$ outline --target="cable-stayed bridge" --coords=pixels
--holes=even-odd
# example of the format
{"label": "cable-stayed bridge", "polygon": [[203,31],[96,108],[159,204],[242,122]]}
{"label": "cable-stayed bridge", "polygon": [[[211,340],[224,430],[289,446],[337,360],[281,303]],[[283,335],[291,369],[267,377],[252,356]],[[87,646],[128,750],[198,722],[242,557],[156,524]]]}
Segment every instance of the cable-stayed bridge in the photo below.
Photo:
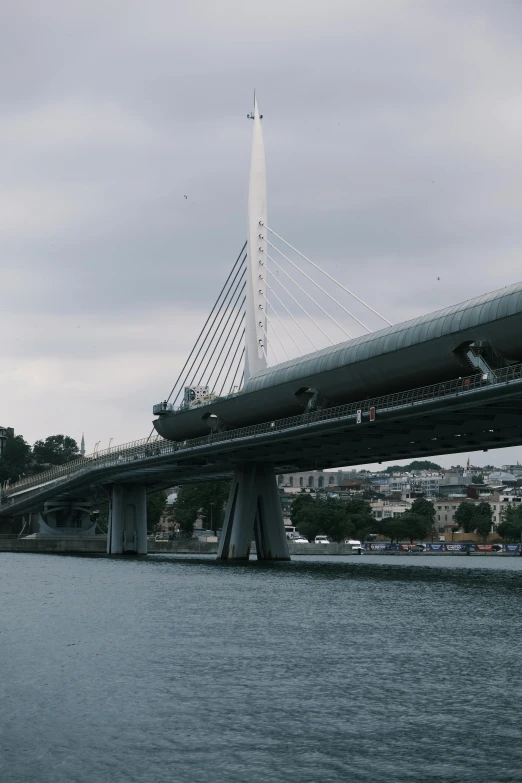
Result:
{"label": "cable-stayed bridge", "polygon": [[0,516],[23,514],[44,532],[89,532],[87,497],[109,502],[108,553],[146,552],[146,491],[224,476],[233,478],[218,555],[225,559],[246,559],[254,536],[259,558],[289,558],[274,472],[323,468],[516,445],[522,443],[522,283],[395,326],[339,281],[294,247],[268,225],[264,152],[259,111],[255,103],[249,198],[248,237],[168,397],[154,406],[154,428],[148,438],[91,455],[3,487]]}

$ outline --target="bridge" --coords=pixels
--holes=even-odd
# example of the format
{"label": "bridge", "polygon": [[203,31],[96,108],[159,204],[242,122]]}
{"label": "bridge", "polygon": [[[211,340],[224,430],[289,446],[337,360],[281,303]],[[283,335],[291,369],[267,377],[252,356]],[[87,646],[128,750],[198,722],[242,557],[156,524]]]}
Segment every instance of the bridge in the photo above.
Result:
{"label": "bridge", "polygon": [[[41,532],[94,532],[89,519],[89,498],[109,505],[108,554],[146,553],[146,493],[171,486],[220,478],[233,478],[217,557],[224,559],[248,559],[253,537],[259,559],[289,559],[275,473],[334,467],[517,445],[522,442],[522,284],[516,284],[437,312],[394,326],[336,279],[330,276],[268,226],[264,151],[260,115],[255,102],[249,198],[248,237],[169,396],[154,406],[154,428],[149,437],[87,456],[2,487],[0,517],[23,515],[28,521],[36,518]],[[310,354],[298,344],[298,331],[315,348]],[[275,344],[288,359],[277,360]],[[307,272],[294,259],[305,261]],[[289,356],[293,346],[300,355]]]}

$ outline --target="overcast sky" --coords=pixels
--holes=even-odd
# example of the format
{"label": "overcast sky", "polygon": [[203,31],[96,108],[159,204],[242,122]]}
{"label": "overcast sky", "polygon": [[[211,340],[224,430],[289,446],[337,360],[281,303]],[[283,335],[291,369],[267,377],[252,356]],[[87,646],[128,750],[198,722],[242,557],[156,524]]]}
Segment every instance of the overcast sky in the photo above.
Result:
{"label": "overcast sky", "polygon": [[[150,431],[151,405],[165,396],[245,238],[251,125],[246,119],[255,87],[264,117],[270,223],[295,245],[337,275],[395,323],[520,280],[522,253],[522,48],[522,3],[514,0],[264,0],[262,4],[240,0],[73,0],[3,0],[0,9],[0,271],[0,421],[30,441],[60,432],[103,446],[144,436]],[[522,448],[474,456],[476,464],[516,460]]]}

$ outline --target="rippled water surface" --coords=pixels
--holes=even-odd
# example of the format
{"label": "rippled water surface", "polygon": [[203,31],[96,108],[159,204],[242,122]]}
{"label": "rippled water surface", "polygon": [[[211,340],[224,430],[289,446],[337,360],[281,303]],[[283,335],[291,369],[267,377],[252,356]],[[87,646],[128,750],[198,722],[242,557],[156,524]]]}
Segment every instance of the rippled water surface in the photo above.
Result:
{"label": "rippled water surface", "polygon": [[244,782],[413,781],[484,782],[522,781],[522,671],[521,666],[522,558],[416,557],[300,558],[288,564],[237,566],[204,559],[156,556],[136,561],[40,555],[1,554],[0,559],[0,783],[203,782],[239,781]]}

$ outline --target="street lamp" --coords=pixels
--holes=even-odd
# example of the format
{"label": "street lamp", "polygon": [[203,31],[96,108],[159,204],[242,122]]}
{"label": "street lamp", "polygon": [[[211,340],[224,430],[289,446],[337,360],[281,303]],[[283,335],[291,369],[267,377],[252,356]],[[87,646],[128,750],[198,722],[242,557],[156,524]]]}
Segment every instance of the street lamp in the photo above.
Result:
{"label": "street lamp", "polygon": [[111,437],[109,441],[108,450],[110,452],[112,440],[113,440],[113,437]]}

